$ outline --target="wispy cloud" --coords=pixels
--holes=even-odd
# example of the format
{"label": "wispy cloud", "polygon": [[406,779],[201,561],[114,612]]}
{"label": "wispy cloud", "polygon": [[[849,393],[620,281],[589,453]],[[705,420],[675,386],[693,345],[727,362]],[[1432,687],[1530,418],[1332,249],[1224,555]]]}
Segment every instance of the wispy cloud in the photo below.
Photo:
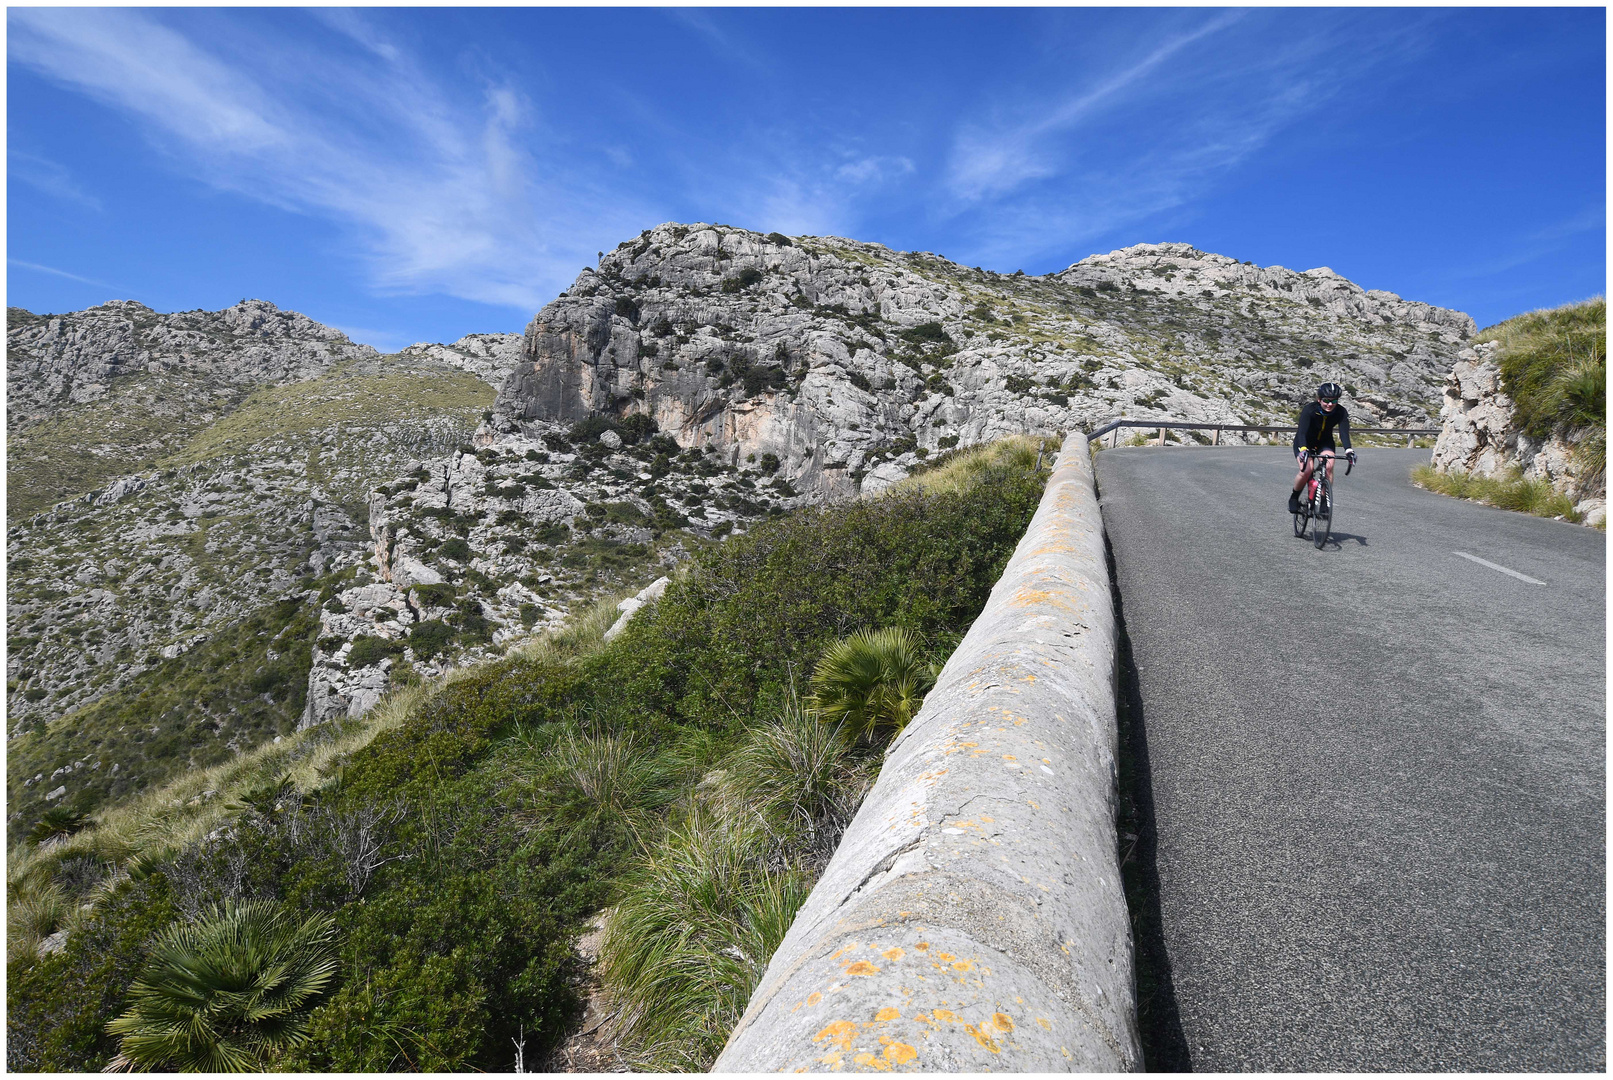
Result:
{"label": "wispy cloud", "polygon": [[120,287],[98,280],[89,278],[48,266],[15,258],[7,257],[7,266],[13,266],[32,271],[51,275],[93,286],[111,289],[116,289]]}
{"label": "wispy cloud", "polygon": [[970,258],[987,262],[1032,257],[1145,221],[1157,222],[1208,193],[1215,183],[1306,117],[1322,117],[1346,89],[1359,86],[1370,73],[1420,47],[1419,25],[1403,23],[1390,35],[1345,34],[1337,19],[1309,19],[1303,33],[1270,22],[1268,14],[1231,13],[1205,18],[1192,28],[1139,47],[1137,56],[1117,62],[1113,70],[1092,73],[1070,94],[1049,98],[1043,86],[1021,86],[1022,100],[958,124],[944,178],[946,217],[980,220]]}
{"label": "wispy cloud", "polygon": [[1100,78],[1095,85],[1062,100],[1050,110],[1004,129],[997,124],[967,123],[959,131],[949,168],[948,182],[954,194],[969,202],[1011,191],[1027,181],[1054,175],[1060,168],[1048,143],[1049,136],[1071,131],[1096,114],[1121,106],[1138,83],[1188,46],[1240,20],[1241,13],[1228,13],[1212,17],[1191,31],[1170,36],[1134,63]]}
{"label": "wispy cloud", "polygon": [[271,74],[253,72],[249,52],[230,63],[221,45],[211,48],[145,12],[115,9],[13,8],[9,13],[10,58],[134,117],[154,142],[168,150],[177,166],[221,188],[336,222],[367,266],[374,287],[404,292],[436,292],[531,312],[567,284],[594,251],[658,218],[556,160],[536,158],[523,137],[532,121],[529,104],[516,89],[488,73],[477,96],[454,95],[425,75],[403,52],[355,13],[325,13],[320,17],[374,57],[368,64],[306,48],[265,58],[278,66]]}
{"label": "wispy cloud", "polygon": [[1496,276],[1556,254],[1566,248],[1577,238],[1589,233],[1605,234],[1606,214],[1604,206],[1593,206],[1511,239],[1493,238],[1490,245],[1504,249],[1497,257],[1466,265],[1449,275],[1450,280],[1463,281]]}
{"label": "wispy cloud", "polygon": [[7,175],[10,179],[22,182],[54,198],[74,203],[99,211],[103,208],[101,200],[83,189],[69,169],[55,161],[8,147]]}
{"label": "wispy cloud", "polygon": [[707,12],[693,9],[673,9],[666,13],[674,21],[697,34],[724,59],[738,62],[757,71],[769,71],[771,66],[764,55],[756,48],[737,34],[719,25],[715,18]]}

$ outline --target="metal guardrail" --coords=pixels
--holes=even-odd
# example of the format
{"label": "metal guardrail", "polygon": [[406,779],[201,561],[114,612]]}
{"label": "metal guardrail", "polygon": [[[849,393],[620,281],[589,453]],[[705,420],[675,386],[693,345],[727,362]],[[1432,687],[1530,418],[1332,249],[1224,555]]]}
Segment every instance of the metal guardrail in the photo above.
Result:
{"label": "metal guardrail", "polygon": [[[1294,432],[1298,430],[1296,425],[1249,425],[1182,423],[1166,421],[1120,419],[1109,423],[1087,433],[1089,440],[1094,441],[1120,428],[1158,429],[1157,445],[1163,445],[1165,430],[1207,430],[1213,432],[1211,445],[1218,445],[1222,431],[1251,432],[1270,434]],[[1352,427],[1351,434],[1377,434],[1406,435],[1408,448],[1417,436],[1429,435],[1438,436],[1442,430],[1437,428],[1410,428]]]}

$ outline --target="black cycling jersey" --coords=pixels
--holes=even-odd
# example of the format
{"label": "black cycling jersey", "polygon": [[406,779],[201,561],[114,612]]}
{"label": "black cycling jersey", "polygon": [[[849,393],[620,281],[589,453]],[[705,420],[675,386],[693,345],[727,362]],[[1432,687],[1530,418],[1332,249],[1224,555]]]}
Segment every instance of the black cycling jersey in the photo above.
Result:
{"label": "black cycling jersey", "polygon": [[1305,405],[1299,417],[1297,430],[1293,444],[1295,454],[1304,449],[1313,453],[1321,449],[1336,450],[1333,435],[1335,429],[1344,448],[1348,451],[1351,447],[1348,412],[1343,405],[1337,405],[1330,411],[1323,410],[1320,403],[1313,400]]}

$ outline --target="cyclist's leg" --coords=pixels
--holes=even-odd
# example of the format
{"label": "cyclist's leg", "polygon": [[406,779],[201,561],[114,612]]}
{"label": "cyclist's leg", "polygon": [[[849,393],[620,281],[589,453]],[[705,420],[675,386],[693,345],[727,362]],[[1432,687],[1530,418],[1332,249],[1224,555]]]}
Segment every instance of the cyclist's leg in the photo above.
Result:
{"label": "cyclist's leg", "polygon": [[1313,472],[1315,459],[1315,455],[1307,455],[1303,463],[1299,467],[1293,482],[1292,490],[1297,493],[1301,491]]}

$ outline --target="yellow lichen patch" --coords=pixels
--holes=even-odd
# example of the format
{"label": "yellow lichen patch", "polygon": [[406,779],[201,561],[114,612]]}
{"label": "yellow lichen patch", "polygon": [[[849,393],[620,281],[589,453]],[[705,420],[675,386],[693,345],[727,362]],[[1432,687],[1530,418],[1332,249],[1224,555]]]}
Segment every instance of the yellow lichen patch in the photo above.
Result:
{"label": "yellow lichen patch", "polygon": [[830,961],[836,961],[844,954],[858,947],[859,943],[855,942],[843,947],[830,956]]}
{"label": "yellow lichen patch", "polygon": [[838,1072],[842,1065],[842,1055],[840,1051],[831,1051],[816,1059],[821,1063],[829,1066]]}
{"label": "yellow lichen patch", "polygon": [[813,1037],[815,1042],[830,1041],[841,1050],[846,1051],[850,1049],[852,1041],[858,1030],[857,1025],[849,1021],[843,1020],[836,1020],[831,1022]]}
{"label": "yellow lichen patch", "polygon": [[893,1041],[884,1049],[884,1055],[892,1065],[903,1065],[915,1059],[917,1055],[916,1048],[908,1044]]}
{"label": "yellow lichen patch", "polygon": [[993,1053],[999,1053],[1000,1049],[995,1040],[982,1029],[970,1024],[965,1024],[965,1028],[981,1046]]}
{"label": "yellow lichen patch", "polygon": [[821,992],[815,991],[808,995],[805,1000],[805,1004],[810,1007],[815,1006],[821,1003],[823,996]]}
{"label": "yellow lichen patch", "polygon": [[955,959],[955,955],[942,951],[938,951],[933,956],[931,960],[935,962],[935,966],[939,966],[943,964],[949,963]]}
{"label": "yellow lichen patch", "polygon": [[958,1022],[959,1018],[955,1013],[949,1010],[937,1008],[933,1010],[933,1015],[937,1021],[952,1023]]}
{"label": "yellow lichen patch", "polygon": [[881,954],[884,958],[892,962],[899,961],[905,956],[905,951],[899,947],[895,946],[885,950]]}
{"label": "yellow lichen patch", "polygon": [[930,947],[928,942],[921,941],[915,944],[914,948],[919,951],[927,951]]}
{"label": "yellow lichen patch", "polygon": [[866,1068],[871,1068],[877,1071],[885,1071],[889,1070],[889,1064],[885,1061],[875,1057],[872,1053],[864,1051],[854,1056],[853,1062]]}
{"label": "yellow lichen patch", "polygon": [[791,1011],[792,1013],[799,1010],[804,1003],[799,1001],[792,1007]]}
{"label": "yellow lichen patch", "polygon": [[856,961],[844,967],[844,973],[849,976],[857,976],[866,977],[879,973],[880,969],[866,961]]}
{"label": "yellow lichen patch", "polygon": [[962,972],[971,970],[975,967],[972,962],[966,959],[962,959],[950,964],[954,970]]}
{"label": "yellow lichen patch", "polygon": [[1010,1017],[1000,1011],[993,1014],[992,1023],[1001,1031],[1005,1033],[1012,1032],[1015,1028],[1014,1023]]}
{"label": "yellow lichen patch", "polygon": [[880,1009],[876,1014],[875,1021],[889,1021],[899,1019],[901,1014],[899,1010],[891,1006],[887,1006]]}
{"label": "yellow lichen patch", "polygon": [[1038,1017],[1036,1021],[1044,1030],[1051,1031],[1051,1023],[1047,1019]]}

